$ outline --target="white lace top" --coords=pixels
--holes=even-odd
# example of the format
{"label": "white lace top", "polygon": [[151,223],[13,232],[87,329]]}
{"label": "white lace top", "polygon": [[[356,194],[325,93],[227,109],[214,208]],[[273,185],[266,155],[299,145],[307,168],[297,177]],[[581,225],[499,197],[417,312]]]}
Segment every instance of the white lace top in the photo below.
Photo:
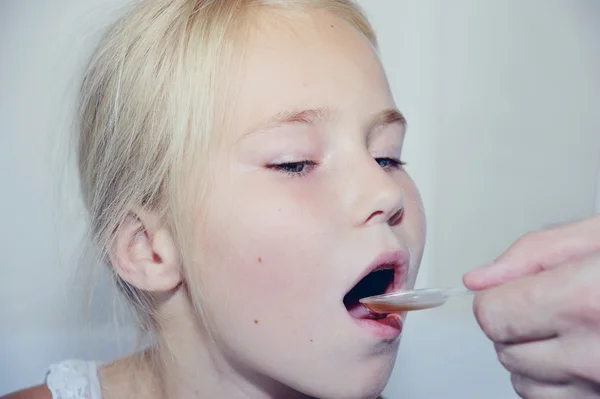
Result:
{"label": "white lace top", "polygon": [[102,399],[98,375],[98,368],[97,363],[78,360],[67,360],[65,361],[51,365],[46,375],[46,384],[51,392],[53,399]]}

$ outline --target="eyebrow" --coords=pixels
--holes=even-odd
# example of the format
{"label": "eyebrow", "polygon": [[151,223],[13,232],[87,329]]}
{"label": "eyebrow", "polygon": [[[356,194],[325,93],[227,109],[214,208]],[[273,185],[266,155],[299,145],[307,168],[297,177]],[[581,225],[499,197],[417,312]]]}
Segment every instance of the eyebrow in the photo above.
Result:
{"label": "eyebrow", "polygon": [[[245,137],[260,131],[274,129],[281,126],[298,124],[311,126],[316,124],[321,121],[332,118],[334,114],[334,110],[327,108],[312,108],[314,109],[296,110],[289,110],[280,112],[269,118],[259,123],[241,137]],[[391,108],[377,113],[371,120],[367,126],[368,133],[378,128],[395,124],[399,124],[406,128],[406,119],[399,110]]]}
{"label": "eyebrow", "polygon": [[[244,137],[258,131],[273,129],[282,126],[296,124],[309,125],[314,125],[321,121],[332,118],[334,114],[333,109],[323,108],[314,108],[316,109],[296,110],[281,111],[272,117],[261,122],[249,131]],[[407,123],[405,118],[399,110],[395,109],[387,109],[376,114],[367,126],[367,131],[371,131],[377,128],[395,124],[399,124],[405,127]]]}
{"label": "eyebrow", "polygon": [[314,125],[318,122],[326,119],[330,119],[334,114],[333,110],[324,108],[315,108],[317,109],[295,110],[288,110],[280,112],[269,118],[260,122],[249,131],[245,136],[250,135],[256,132],[260,131],[273,129],[282,126],[295,124]]}
{"label": "eyebrow", "polygon": [[404,116],[399,110],[395,109],[387,109],[376,114],[369,126],[367,131],[371,131],[377,128],[382,127],[394,124],[399,124],[405,128],[407,124],[406,118]]}

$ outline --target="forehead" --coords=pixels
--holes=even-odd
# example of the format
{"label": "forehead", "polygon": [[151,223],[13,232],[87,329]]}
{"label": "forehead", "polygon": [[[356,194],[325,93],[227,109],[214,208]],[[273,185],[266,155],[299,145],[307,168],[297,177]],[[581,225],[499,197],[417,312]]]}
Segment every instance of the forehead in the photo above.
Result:
{"label": "forehead", "polygon": [[241,135],[249,128],[256,126],[276,115],[290,111],[308,109],[326,109],[340,113],[353,112],[360,107],[368,116],[385,108],[394,108],[386,77],[375,49],[361,32],[344,20],[324,11],[312,11],[307,13],[266,14],[260,17],[248,37],[233,114],[232,124],[234,134]]}

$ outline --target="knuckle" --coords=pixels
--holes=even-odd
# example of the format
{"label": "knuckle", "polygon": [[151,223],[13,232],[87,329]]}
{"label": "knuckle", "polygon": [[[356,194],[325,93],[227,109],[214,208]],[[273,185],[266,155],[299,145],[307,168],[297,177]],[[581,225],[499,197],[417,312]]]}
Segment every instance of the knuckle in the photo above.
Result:
{"label": "knuckle", "polygon": [[512,257],[517,256],[526,255],[530,256],[531,252],[538,248],[542,247],[548,238],[548,232],[542,230],[538,231],[532,231],[528,232],[516,239],[507,251],[496,260],[499,260],[508,256]]}
{"label": "knuckle", "polygon": [[528,232],[517,240],[516,245],[520,248],[528,248],[533,246],[537,246],[543,242],[546,236],[546,232],[542,230],[543,231],[532,231]]}

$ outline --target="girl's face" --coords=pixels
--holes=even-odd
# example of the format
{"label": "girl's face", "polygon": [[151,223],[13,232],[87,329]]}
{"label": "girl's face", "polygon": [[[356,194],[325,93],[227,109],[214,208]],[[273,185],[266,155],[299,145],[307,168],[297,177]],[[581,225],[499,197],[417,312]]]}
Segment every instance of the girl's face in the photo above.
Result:
{"label": "girl's face", "polygon": [[[245,370],[313,397],[368,398],[382,391],[395,362],[402,322],[395,319],[371,320],[357,303],[357,298],[414,284],[424,245],[425,223],[419,193],[401,162],[405,128],[402,115],[396,109],[380,60],[367,39],[349,23],[324,13],[313,13],[288,19],[266,18],[249,38],[236,98],[231,103],[231,140],[227,140],[225,154],[215,159],[216,186],[208,200],[208,215],[200,229],[209,235],[197,237],[201,281],[195,282],[201,291],[211,331],[216,338],[218,351],[239,370]],[[375,267],[383,266],[392,270],[370,275],[362,288],[352,288]]]}

